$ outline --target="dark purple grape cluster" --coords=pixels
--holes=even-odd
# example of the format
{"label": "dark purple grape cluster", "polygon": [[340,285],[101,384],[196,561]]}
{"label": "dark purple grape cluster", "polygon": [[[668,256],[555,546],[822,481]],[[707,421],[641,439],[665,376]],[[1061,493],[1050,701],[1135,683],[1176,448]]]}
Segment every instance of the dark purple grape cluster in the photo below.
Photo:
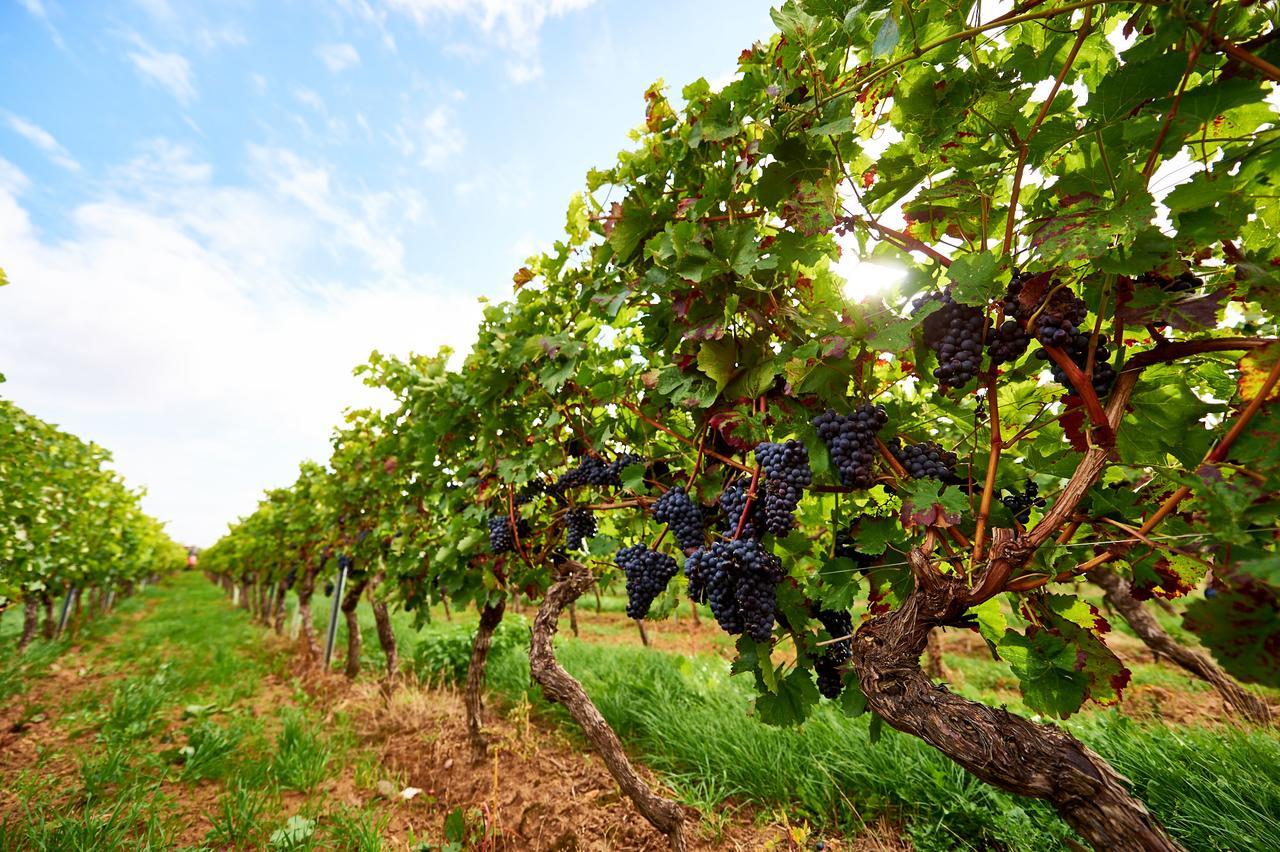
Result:
{"label": "dark purple grape cluster", "polygon": [[841,415],[829,409],[816,417],[812,422],[818,434],[828,449],[832,463],[836,466],[842,485],[854,488],[869,488],[873,483],[872,465],[876,455],[875,435],[887,423],[887,413],[882,406],[866,403],[859,406],[851,415]]}
{"label": "dark purple grape cluster", "polygon": [[647,616],[653,601],[665,589],[669,582],[679,571],[676,561],[670,556],[640,544],[620,549],[615,556],[615,562],[625,573],[628,602],[626,613],[629,618],[638,619]]}
{"label": "dark purple grape cluster", "polygon": [[988,335],[987,342],[987,350],[993,364],[1010,363],[1016,362],[1027,350],[1032,337],[1025,330],[1020,322],[1015,319],[1006,319],[1001,325]]}
{"label": "dark purple grape cluster", "polygon": [[944,306],[925,318],[923,325],[925,343],[933,350],[938,360],[938,366],[932,373],[944,387],[961,387],[976,376],[981,367],[983,344],[989,321],[981,308],[956,303],[949,293],[942,293],[941,300]]}
{"label": "dark purple grape cluster", "polygon": [[[1116,373],[1108,361],[1110,351],[1100,341],[1095,352],[1092,381],[1093,391],[1101,399],[1109,393],[1116,378]],[[1083,372],[1088,362],[1090,335],[1083,332],[1077,332],[1060,348]],[[1065,372],[1056,362],[1052,361],[1048,353],[1042,349],[1035,353],[1036,358],[1049,362],[1054,380],[1070,390],[1073,388]]]}
{"label": "dark purple grape cluster", "polygon": [[561,475],[550,489],[558,495],[562,495],[567,491],[583,486],[616,487],[621,485],[621,472],[630,465],[644,462],[643,458],[634,454],[626,453],[607,463],[595,456],[583,456],[576,467],[572,468]]}
{"label": "dark purple grape cluster", "polygon": [[830,700],[838,699],[843,690],[843,680],[837,664],[831,661],[828,656],[824,655],[817,658],[814,662],[814,669],[817,687],[821,695]]}
{"label": "dark purple grape cluster", "polygon": [[804,493],[801,488],[781,480],[766,479],[764,487],[763,511],[764,519],[763,524],[765,531],[777,536],[783,536],[790,532],[795,526],[794,514]]}
{"label": "dark purple grape cluster", "polygon": [[809,456],[807,447],[799,441],[791,440],[782,443],[762,442],[754,448],[755,459],[769,479],[780,481],[802,488],[812,484],[812,474],[809,463]]}
{"label": "dark purple grape cluster", "polygon": [[957,459],[956,454],[948,451],[935,442],[925,442],[902,446],[896,437],[889,445],[891,451],[913,479],[932,478],[946,481],[954,478]]}
{"label": "dark purple grape cluster", "polygon": [[1018,523],[1024,525],[1029,522],[1032,507],[1042,507],[1046,506],[1046,500],[1039,496],[1039,486],[1034,480],[1028,480],[1022,492],[1010,492],[1001,496],[1001,502],[1010,512]]}
{"label": "dark purple grape cluster", "polygon": [[[740,483],[726,487],[719,497],[719,504],[725,515],[725,535],[732,538],[757,539],[760,534],[760,500],[751,500],[748,508],[748,489]],[[742,519],[745,511],[746,517]]]}
{"label": "dark purple grape cluster", "polygon": [[1078,332],[1079,327],[1084,324],[1087,316],[1087,304],[1067,288],[1058,288],[1053,291],[1043,309],[1035,319],[1035,335],[1041,344],[1048,346],[1065,347]]}
{"label": "dark purple grape cluster", "polygon": [[566,548],[570,550],[577,550],[583,547],[585,540],[594,536],[597,530],[597,521],[591,510],[582,508],[574,508],[567,511],[565,516]]}
{"label": "dark purple grape cluster", "polygon": [[781,444],[765,442],[758,445],[754,451],[757,462],[761,467],[766,477],[763,506],[765,530],[775,535],[786,535],[794,526],[794,513],[803,494],[803,488],[813,483],[807,448],[798,441],[791,440]]}
{"label": "dark purple grape cluster", "polygon": [[696,602],[708,604],[720,627],[731,635],[744,633],[755,641],[764,642],[770,638],[776,617],[776,587],[784,575],[780,559],[765,550],[759,541],[740,539],[735,541],[719,541],[693,552],[686,560],[684,570],[689,582],[689,594]]}
{"label": "dark purple grape cluster", "polygon": [[662,494],[652,506],[654,519],[669,526],[682,550],[700,547],[705,541],[705,524],[701,507],[693,501],[682,487],[674,487]]}
{"label": "dark purple grape cluster", "polygon": [[[497,515],[489,519],[488,524],[489,540],[491,549],[496,555],[514,550],[516,545],[516,536],[509,517],[505,515]],[[520,519],[518,523],[519,535],[524,536],[528,534],[528,525],[524,519]]]}
{"label": "dark purple grape cluster", "polygon": [[852,618],[848,612],[819,609],[815,615],[830,638],[838,640],[822,647],[822,653],[813,661],[818,689],[823,696],[832,700],[838,698],[844,688],[839,667],[845,664],[851,659],[852,653],[851,636],[853,632]]}
{"label": "dark purple grape cluster", "polygon": [[1204,280],[1188,270],[1181,273],[1177,276],[1170,278],[1154,272],[1143,273],[1135,279],[1135,283],[1142,284],[1154,284],[1167,293],[1175,294],[1187,292],[1201,288],[1204,284]]}

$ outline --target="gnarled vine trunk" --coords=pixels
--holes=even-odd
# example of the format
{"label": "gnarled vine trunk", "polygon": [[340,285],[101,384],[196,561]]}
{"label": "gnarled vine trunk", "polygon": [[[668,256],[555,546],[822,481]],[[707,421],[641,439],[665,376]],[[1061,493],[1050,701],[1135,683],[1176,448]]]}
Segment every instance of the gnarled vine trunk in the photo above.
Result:
{"label": "gnarled vine trunk", "polygon": [[567,561],[561,574],[548,590],[534,620],[529,651],[531,673],[548,698],[563,705],[581,728],[587,739],[600,754],[606,766],[623,791],[647,820],[668,838],[673,849],[682,851],[685,847],[683,828],[685,816],[684,809],[677,803],[656,794],[638,774],[627,758],[617,735],[597,709],[581,685],[558,662],[554,654],[553,639],[562,610],[581,596],[594,580],[584,565]]}
{"label": "gnarled vine trunk", "polygon": [[504,615],[506,600],[505,595],[495,603],[488,603],[482,608],[476,633],[474,638],[464,693],[469,740],[474,754],[477,758],[483,757],[486,751],[487,743],[482,724],[483,692],[488,655],[492,645],[493,636]]}
{"label": "gnarled vine trunk", "polygon": [[390,618],[387,603],[378,595],[378,589],[385,577],[384,572],[379,572],[369,584],[371,604],[374,616],[378,638],[386,659],[386,674],[385,687],[393,686],[399,667],[397,642]]}
{"label": "gnarled vine trunk", "polygon": [[870,708],[895,729],[919,737],[984,781],[1014,793],[1048,800],[1072,828],[1099,850],[1132,850],[1136,852],[1168,852],[1181,849],[1149,811],[1126,787],[1126,780],[1088,747],[1058,727],[1037,724],[1002,710],[967,700],[933,683],[919,665],[932,629],[958,618],[968,608],[969,592],[957,577],[937,572],[918,548],[909,554],[917,586],[899,608],[865,622],[854,634],[852,663]]}
{"label": "gnarled vine trunk", "polygon": [[925,671],[930,678],[936,680],[949,680],[949,673],[944,663],[941,640],[941,630],[936,628],[929,632],[925,653]]}
{"label": "gnarled vine trunk", "polygon": [[319,660],[321,652],[314,626],[311,605],[311,600],[314,593],[316,577],[319,567],[304,570],[298,589],[300,628],[300,638],[304,657],[308,663],[314,663]]}
{"label": "gnarled vine trunk", "polygon": [[357,606],[368,580],[357,580],[352,582],[341,602],[341,609],[346,621],[348,637],[347,655],[344,673],[346,677],[353,679],[359,674],[361,667],[362,638],[358,622]]}
{"label": "gnarled vine trunk", "polygon": [[18,643],[18,652],[24,651],[32,642],[39,626],[39,603],[35,598],[27,596],[24,600],[23,609],[24,617],[22,631]]}
{"label": "gnarled vine trunk", "polygon": [[285,623],[287,596],[289,584],[287,579],[282,579],[278,585],[276,591],[274,611],[272,619],[275,633],[278,635],[283,635]]}
{"label": "gnarled vine trunk", "polygon": [[251,611],[251,593],[249,581],[245,580],[240,583],[240,593],[239,606],[243,609]]}
{"label": "gnarled vine trunk", "polygon": [[1216,689],[1227,704],[1247,720],[1266,725],[1273,721],[1272,713],[1264,700],[1248,691],[1225,672],[1206,654],[1176,642],[1163,628],[1142,602],[1133,597],[1130,583],[1106,566],[1099,566],[1087,572],[1088,579],[1103,590],[1107,603],[1123,617],[1142,641],[1154,652],[1167,658],[1188,672],[1206,681]]}
{"label": "gnarled vine trunk", "polygon": [[43,614],[42,635],[44,639],[49,640],[53,639],[56,631],[56,624],[53,613],[54,603],[53,598],[46,592],[41,592],[41,602],[43,609]]}

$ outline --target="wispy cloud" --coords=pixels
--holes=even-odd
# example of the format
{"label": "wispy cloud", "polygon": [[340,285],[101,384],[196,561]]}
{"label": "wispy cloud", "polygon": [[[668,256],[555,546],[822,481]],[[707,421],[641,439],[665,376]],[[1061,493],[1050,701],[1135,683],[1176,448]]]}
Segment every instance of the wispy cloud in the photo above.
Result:
{"label": "wispy cloud", "polygon": [[19,4],[26,10],[28,14],[42,24],[48,30],[51,40],[61,49],[65,49],[65,44],[60,33],[54,25],[51,19],[49,7],[44,4],[43,0],[19,0]]}
{"label": "wispy cloud", "polygon": [[184,106],[194,102],[197,96],[192,69],[189,62],[180,54],[158,50],[134,33],[129,39],[137,49],[128,52],[128,57],[136,69],[146,80],[167,90]]}
{"label": "wispy cloud", "polygon": [[482,31],[484,35],[507,55],[507,74],[514,82],[524,83],[538,78],[542,73],[539,51],[539,33],[548,19],[561,17],[593,5],[596,0],[381,0],[387,10],[409,18],[423,28],[442,18],[464,18]]}
{"label": "wispy cloud", "polygon": [[455,123],[453,112],[448,106],[438,105],[428,111],[396,125],[395,132],[387,137],[405,158],[414,158],[422,166],[430,168],[438,167],[466,149],[466,135]]}
{"label": "wispy cloud", "polygon": [[479,319],[478,304],[428,280],[395,273],[356,288],[307,265],[306,260],[353,222],[364,221],[371,231],[385,228],[406,205],[395,192],[348,198],[337,191],[326,169],[279,150],[261,151],[262,160],[280,170],[280,186],[263,189],[218,184],[213,169],[173,143],[156,142],[114,176],[102,193],[71,210],[71,233],[56,239],[43,237],[32,224],[24,195],[32,185],[18,170],[0,158],[0,253],[11,281],[0,317],[0,360],[10,381],[5,392],[42,415],[110,447],[131,483],[148,485],[147,505],[161,516],[179,520],[173,533],[190,542],[211,543],[228,519],[251,511],[264,484],[291,482],[301,457],[327,458],[329,429],[345,406],[383,401],[349,374],[372,350],[433,352],[443,343],[466,349]]}
{"label": "wispy cloud", "polygon": [[27,140],[39,149],[55,164],[69,171],[77,172],[81,169],[80,165],[54,136],[38,125],[17,115],[9,114],[7,118],[7,124],[15,132]]}
{"label": "wispy cloud", "polygon": [[353,45],[345,43],[322,44],[316,48],[316,54],[329,70],[334,73],[339,73],[360,64],[360,55]]}

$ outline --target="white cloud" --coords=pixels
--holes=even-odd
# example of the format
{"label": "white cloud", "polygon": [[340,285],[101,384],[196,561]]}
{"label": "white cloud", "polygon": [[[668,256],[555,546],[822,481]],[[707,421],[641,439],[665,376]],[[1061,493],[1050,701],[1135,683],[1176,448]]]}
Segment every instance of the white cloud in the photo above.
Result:
{"label": "white cloud", "polygon": [[403,207],[395,193],[368,194],[332,223],[341,196],[326,171],[273,149],[260,151],[261,159],[284,166],[278,191],[223,186],[214,182],[212,169],[178,146],[160,141],[115,173],[105,193],[73,210],[70,234],[54,239],[41,235],[28,216],[24,194],[33,186],[18,170],[0,158],[0,254],[13,285],[0,292],[0,360],[9,379],[0,392],[37,414],[110,448],[129,483],[149,488],[145,504],[183,540],[206,544],[218,536],[226,522],[253,509],[261,487],[291,482],[302,458],[327,459],[329,430],[344,406],[377,404],[381,399],[349,374],[372,350],[433,352],[439,345],[468,346],[480,315],[475,300],[402,274],[383,276],[361,289],[312,272],[304,261],[362,215],[385,227],[382,217]]}
{"label": "white cloud", "polygon": [[593,5],[596,0],[383,0],[385,7],[393,12],[407,16],[420,26],[425,27],[442,17],[449,18],[461,17],[480,29],[507,57],[508,76],[519,84],[540,77],[542,70],[538,55],[539,33],[548,19],[561,17]]}
{"label": "white cloud", "polygon": [[432,168],[439,166],[466,148],[466,137],[462,130],[456,126],[451,109],[443,105],[437,105],[428,112],[396,125],[394,134],[387,136],[405,158],[415,157],[422,166]]}
{"label": "white cloud", "polygon": [[67,170],[75,172],[80,170],[81,166],[59,142],[49,133],[41,127],[17,115],[9,114],[7,118],[7,123],[12,130],[30,142],[42,151],[55,164]]}
{"label": "white cloud", "polygon": [[52,40],[59,48],[65,49],[65,44],[59,32],[52,23],[48,7],[40,0],[19,0],[20,5],[26,10],[28,14],[40,23],[47,29]]}
{"label": "white cloud", "polygon": [[316,54],[331,72],[338,73],[360,64],[360,56],[356,49],[353,45],[345,43],[319,45],[316,49]]}
{"label": "white cloud", "polygon": [[138,49],[127,53],[130,60],[141,75],[149,81],[167,90],[185,107],[195,100],[197,96],[192,69],[188,61],[178,53],[160,51],[135,34],[130,39]]}

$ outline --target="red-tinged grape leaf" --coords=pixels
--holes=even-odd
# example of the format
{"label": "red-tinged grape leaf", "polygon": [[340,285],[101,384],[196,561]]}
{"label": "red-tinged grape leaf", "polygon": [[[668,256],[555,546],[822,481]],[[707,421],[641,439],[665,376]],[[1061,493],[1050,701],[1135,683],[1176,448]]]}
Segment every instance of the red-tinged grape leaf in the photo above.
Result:
{"label": "red-tinged grape leaf", "polygon": [[1082,453],[1087,451],[1089,446],[1088,435],[1086,426],[1089,422],[1087,412],[1082,398],[1075,394],[1071,394],[1064,398],[1064,413],[1059,421],[1073,449],[1077,452]]}
{"label": "red-tinged grape leaf", "polygon": [[[1239,361],[1238,389],[1242,400],[1250,401],[1257,397],[1269,373],[1280,358],[1280,344],[1275,343],[1252,351]],[[1280,399],[1280,383],[1277,383],[1268,396],[1268,400]]]}
{"label": "red-tinged grape leaf", "polygon": [[533,280],[535,273],[526,266],[522,267],[514,274],[513,279],[516,289],[520,288],[524,285]]}
{"label": "red-tinged grape leaf", "polygon": [[958,524],[961,514],[967,505],[957,489],[952,489],[948,491],[943,483],[932,479],[912,480],[905,489],[901,514],[901,520],[904,526],[937,526],[944,527]]}
{"label": "red-tinged grape leaf", "polygon": [[1155,304],[1122,308],[1116,314],[1125,325],[1142,326],[1147,324],[1166,325],[1181,331],[1198,331],[1216,326],[1218,313],[1222,310],[1231,292],[1225,288],[1221,288],[1204,295],[1173,301],[1162,300]]}
{"label": "red-tinged grape leaf", "polygon": [[1131,566],[1132,573],[1131,588],[1133,597],[1138,600],[1147,600],[1158,597],[1170,600],[1188,595],[1203,579],[1206,573],[1206,565],[1188,557],[1176,554],[1153,559],[1149,558],[1134,562]]}
{"label": "red-tinged grape leaf", "polygon": [[1240,680],[1280,688],[1280,589],[1241,572],[1235,572],[1224,576],[1217,576],[1203,598],[1189,602],[1183,625],[1198,637],[1228,673]]}

